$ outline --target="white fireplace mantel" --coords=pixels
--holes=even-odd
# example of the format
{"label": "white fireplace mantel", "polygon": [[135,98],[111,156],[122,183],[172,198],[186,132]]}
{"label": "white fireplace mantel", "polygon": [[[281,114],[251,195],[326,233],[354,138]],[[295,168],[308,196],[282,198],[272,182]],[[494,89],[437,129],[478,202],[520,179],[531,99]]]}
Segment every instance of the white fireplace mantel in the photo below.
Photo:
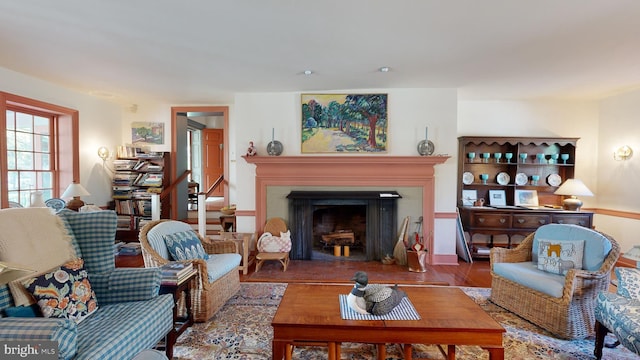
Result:
{"label": "white fireplace mantel", "polygon": [[[268,186],[388,186],[406,186],[421,187],[423,195],[422,203],[424,224],[423,231],[434,228],[434,193],[435,189],[434,166],[445,162],[450,156],[373,156],[243,156],[246,162],[256,165],[255,189],[256,199],[256,229],[261,231],[266,219],[266,198]],[[432,257],[433,239],[425,233],[424,238],[430,240],[426,247]]]}

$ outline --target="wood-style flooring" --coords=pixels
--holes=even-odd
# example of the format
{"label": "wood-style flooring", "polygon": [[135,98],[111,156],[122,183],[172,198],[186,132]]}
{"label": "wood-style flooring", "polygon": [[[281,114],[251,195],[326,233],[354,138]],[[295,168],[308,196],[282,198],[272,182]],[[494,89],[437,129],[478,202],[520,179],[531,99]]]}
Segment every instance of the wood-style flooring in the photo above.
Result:
{"label": "wood-style flooring", "polygon": [[327,261],[311,260],[313,261],[292,260],[284,273],[281,264],[276,261],[265,262],[258,273],[254,272],[254,266],[251,266],[247,275],[241,275],[241,281],[248,282],[258,281],[263,282],[288,282],[351,283],[351,279],[356,271],[367,271],[370,283],[399,284],[468,286],[473,287],[491,287],[490,267],[488,260],[475,260],[472,264],[461,261],[456,265],[427,265],[427,271],[421,273],[409,271],[407,266],[391,265],[385,265],[378,261],[363,262],[343,260]]}

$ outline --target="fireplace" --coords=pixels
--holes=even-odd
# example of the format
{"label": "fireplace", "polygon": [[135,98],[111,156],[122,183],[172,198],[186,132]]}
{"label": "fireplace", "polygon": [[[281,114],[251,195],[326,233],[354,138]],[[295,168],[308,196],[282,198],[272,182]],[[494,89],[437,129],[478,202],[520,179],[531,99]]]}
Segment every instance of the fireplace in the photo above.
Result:
{"label": "fireplace", "polygon": [[[287,197],[289,201],[289,225],[292,235],[292,247],[290,258],[296,260],[311,260],[314,243],[314,227],[320,227],[314,221],[314,214],[323,209],[333,209],[338,212],[341,207],[360,207],[364,209],[365,223],[364,239],[360,239],[365,249],[366,260],[379,260],[388,254],[392,254],[396,242],[397,226],[397,206],[396,201],[402,197],[395,191],[292,191]],[[325,224],[327,234],[347,230],[356,230],[358,224],[349,225],[342,222],[338,229],[332,224]],[[343,228],[349,226],[353,227],[350,229]]]}
{"label": "fireplace", "polygon": [[[421,214],[412,214],[416,216],[423,215],[423,237],[428,241],[426,245],[429,252],[429,263],[433,258],[433,239],[427,231],[433,231],[434,221],[435,165],[444,163],[449,157],[445,156],[323,156],[242,156],[247,163],[255,165],[255,210],[237,210],[236,216],[255,217],[255,230],[261,232],[268,216],[267,209],[267,188],[272,187],[284,186],[307,187],[311,186],[334,187],[376,187],[380,189],[404,187],[417,187],[421,188]],[[296,214],[297,219],[287,219],[290,227],[292,221],[304,221],[300,214]],[[395,229],[399,226],[396,221],[390,228]]]}

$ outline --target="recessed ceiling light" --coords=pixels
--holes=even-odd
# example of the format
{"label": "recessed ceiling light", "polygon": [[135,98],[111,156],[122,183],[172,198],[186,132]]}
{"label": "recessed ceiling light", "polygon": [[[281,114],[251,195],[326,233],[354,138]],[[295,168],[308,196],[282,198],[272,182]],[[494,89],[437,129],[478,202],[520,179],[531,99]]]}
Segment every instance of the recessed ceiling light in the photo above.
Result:
{"label": "recessed ceiling light", "polygon": [[312,75],[313,73],[313,71],[311,70],[304,70],[303,74],[309,76],[307,75]]}
{"label": "recessed ceiling light", "polygon": [[381,72],[389,72],[390,70],[390,68],[385,66],[386,67],[380,67],[379,70]]}

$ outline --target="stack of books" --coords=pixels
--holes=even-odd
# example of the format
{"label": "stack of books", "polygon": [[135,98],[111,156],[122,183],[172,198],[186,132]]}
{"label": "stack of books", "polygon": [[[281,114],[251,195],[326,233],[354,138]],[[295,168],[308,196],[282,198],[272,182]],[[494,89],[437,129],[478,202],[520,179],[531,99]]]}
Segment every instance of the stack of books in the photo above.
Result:
{"label": "stack of books", "polygon": [[162,277],[161,284],[164,285],[176,285],[181,283],[187,278],[191,275],[194,270],[192,262],[169,262],[161,267],[161,273]]}
{"label": "stack of books", "polygon": [[141,253],[141,247],[140,243],[136,242],[129,242],[131,243],[126,243],[120,246],[120,251],[119,249],[118,255],[132,256],[137,255]]}

